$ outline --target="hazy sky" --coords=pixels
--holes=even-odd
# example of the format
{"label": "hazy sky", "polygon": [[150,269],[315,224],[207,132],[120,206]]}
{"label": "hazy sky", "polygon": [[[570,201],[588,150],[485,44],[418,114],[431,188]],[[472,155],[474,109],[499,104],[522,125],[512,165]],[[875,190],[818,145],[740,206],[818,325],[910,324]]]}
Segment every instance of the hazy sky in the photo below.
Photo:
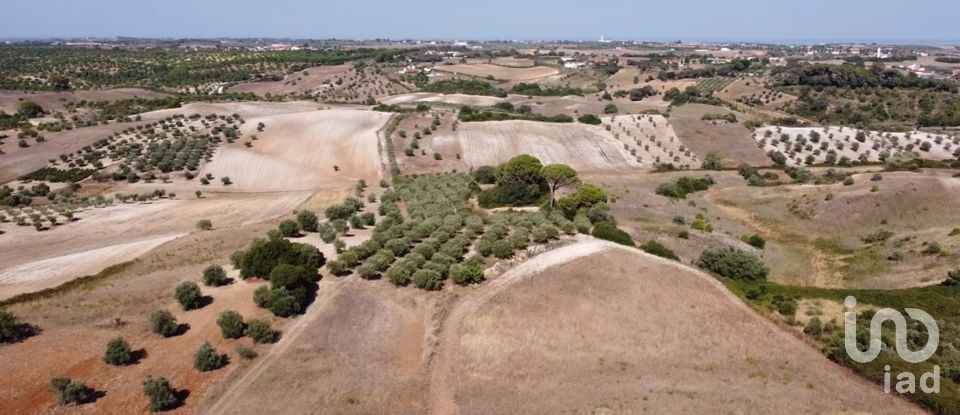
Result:
{"label": "hazy sky", "polygon": [[257,1],[241,0],[0,0],[0,14],[4,15],[0,38],[76,37],[83,36],[196,37],[395,38],[518,39],[596,39],[602,34],[614,39],[825,41],[854,40],[899,41],[924,40],[960,42],[960,0],[811,0],[803,1],[741,0],[726,1],[710,0],[611,0],[601,1],[541,0],[482,0],[478,1],[424,0]]}

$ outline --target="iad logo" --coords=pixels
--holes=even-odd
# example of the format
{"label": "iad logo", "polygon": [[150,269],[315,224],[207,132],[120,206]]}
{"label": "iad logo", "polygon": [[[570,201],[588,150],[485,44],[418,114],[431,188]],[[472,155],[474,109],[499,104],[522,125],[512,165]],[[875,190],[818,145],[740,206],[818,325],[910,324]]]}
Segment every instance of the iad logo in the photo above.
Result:
{"label": "iad logo", "polygon": [[[895,324],[895,346],[898,356],[909,363],[919,363],[927,360],[936,352],[939,342],[939,329],[935,320],[927,313],[919,309],[905,308],[906,313],[913,319],[922,323],[925,327],[929,337],[924,347],[917,351],[911,351],[908,346],[907,322],[904,316],[896,310],[888,308],[878,310],[870,321],[869,344],[866,352],[859,350],[857,343],[857,313],[854,309],[858,301],[852,296],[847,296],[844,302],[845,306],[849,310],[844,312],[845,346],[846,351],[850,358],[859,363],[868,363],[877,358],[882,348],[881,329],[884,322],[891,321]],[[923,392],[930,393],[939,393],[940,368],[936,364],[932,372],[922,374],[920,378],[920,387]],[[910,372],[902,372],[896,376],[897,382],[895,388],[898,393],[915,393],[917,384],[915,375]],[[890,393],[890,365],[885,366],[884,389],[886,393]]]}

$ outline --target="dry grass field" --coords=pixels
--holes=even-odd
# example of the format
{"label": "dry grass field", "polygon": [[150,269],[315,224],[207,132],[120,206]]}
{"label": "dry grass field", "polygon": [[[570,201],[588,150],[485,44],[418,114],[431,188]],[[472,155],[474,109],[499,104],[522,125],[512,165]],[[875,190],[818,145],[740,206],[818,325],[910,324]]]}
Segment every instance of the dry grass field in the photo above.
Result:
{"label": "dry grass field", "polygon": [[[760,166],[772,164],[768,156],[755,145],[752,131],[743,126],[743,122],[754,118],[745,114],[720,107],[701,104],[688,104],[673,109],[669,120],[681,141],[696,154],[703,155],[711,151],[717,151],[723,159],[726,166],[734,167],[743,162],[753,165]],[[711,114],[725,115],[730,113],[734,114],[739,122],[733,123],[721,120],[703,120],[704,115]]]}
{"label": "dry grass field", "polygon": [[474,95],[456,94],[444,94],[419,92],[417,93],[405,94],[388,97],[379,101],[385,104],[395,105],[404,104],[431,103],[438,103],[454,105],[487,106],[492,106],[505,100],[504,98]]}
{"label": "dry grass field", "polygon": [[491,76],[496,79],[510,81],[523,81],[525,82],[534,81],[558,74],[559,72],[556,68],[544,66],[523,67],[509,66],[504,66],[495,64],[481,63],[471,63],[469,64],[439,65],[434,66],[433,69],[440,72],[483,78]]}
{"label": "dry grass field", "polygon": [[66,102],[77,103],[84,100],[89,102],[104,101],[112,101],[137,98],[148,99],[168,97],[169,94],[137,88],[117,88],[115,89],[61,92],[28,92],[4,90],[0,90],[0,110],[9,114],[17,112],[20,103],[26,101],[34,102],[41,106],[46,112],[64,111]]}

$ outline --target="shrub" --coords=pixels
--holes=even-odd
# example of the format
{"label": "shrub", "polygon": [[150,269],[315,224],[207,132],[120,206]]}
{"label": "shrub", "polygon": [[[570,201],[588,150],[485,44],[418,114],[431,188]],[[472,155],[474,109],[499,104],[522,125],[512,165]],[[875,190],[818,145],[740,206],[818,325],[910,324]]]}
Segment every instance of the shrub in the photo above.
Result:
{"label": "shrub", "polygon": [[298,223],[292,220],[288,219],[281,222],[278,227],[281,235],[285,237],[295,237],[299,235],[300,229]]}
{"label": "shrub", "polygon": [[267,286],[261,286],[255,290],[254,295],[254,301],[259,307],[264,308],[268,307],[272,298],[272,293],[271,289]]}
{"label": "shrub", "polygon": [[195,282],[190,281],[186,281],[179,284],[175,289],[174,297],[180,304],[184,310],[190,310],[199,308],[202,304],[202,298],[200,288]]}
{"label": "shrub", "polygon": [[217,320],[217,325],[220,327],[223,337],[229,339],[235,339],[243,336],[245,329],[245,324],[242,315],[241,315],[235,311],[227,310],[220,314]]}
{"label": "shrub", "polygon": [[491,253],[496,257],[500,259],[504,259],[509,258],[513,256],[514,245],[509,241],[505,239],[501,239],[494,242],[491,247]]}
{"label": "shrub", "polygon": [[671,183],[666,183],[662,184],[656,188],[655,193],[666,197],[682,199],[686,197],[690,193],[706,190],[715,183],[713,179],[708,176],[701,178],[692,178],[684,176]]}
{"label": "shrub", "polygon": [[116,366],[126,365],[132,362],[133,360],[131,349],[126,340],[118,336],[108,342],[106,351],[103,358],[104,362]]}
{"label": "shrub", "polygon": [[60,405],[79,404],[87,402],[92,398],[92,390],[82,382],[66,378],[53,378],[50,383],[49,388],[55,394]]}
{"label": "shrub", "polygon": [[174,390],[171,386],[168,380],[162,377],[155,377],[149,376],[143,383],[143,391],[150,402],[149,407],[152,412],[156,412],[168,410],[175,408],[180,403]]}
{"label": "shrub", "polygon": [[327,267],[330,272],[334,275],[344,275],[348,270],[348,266],[344,261],[338,260],[332,260],[327,263]]}
{"label": "shrub", "polygon": [[942,248],[940,244],[936,242],[929,242],[923,250],[921,254],[928,255],[936,255],[942,253]]}
{"label": "shrub", "polygon": [[717,171],[722,170],[722,159],[717,151],[709,151],[705,156],[701,168],[705,170],[713,170]]}
{"label": "shrub", "polygon": [[854,184],[855,182],[853,178],[851,177],[847,177],[847,178],[843,180],[842,184],[845,186],[850,186]]}
{"label": "shrub", "polygon": [[314,212],[306,210],[302,210],[297,213],[296,220],[300,228],[307,232],[317,232],[319,223],[317,215]]}
{"label": "shrub", "polygon": [[212,287],[217,287],[225,285],[228,281],[225,271],[221,266],[214,264],[207,267],[203,272],[202,280],[205,285]]}
{"label": "shrub", "polygon": [[821,320],[817,317],[812,317],[804,329],[804,333],[808,335],[816,337],[822,333],[823,329]]}
{"label": "shrub", "polygon": [[293,315],[298,314],[303,311],[302,305],[302,301],[296,296],[284,287],[272,289],[268,308],[273,314],[279,317],[289,317]]}
{"label": "shrub", "polygon": [[197,229],[204,230],[204,231],[211,230],[212,230],[213,226],[211,221],[208,219],[200,219],[196,224]]}
{"label": "shrub", "polygon": [[257,357],[257,353],[252,349],[241,344],[237,344],[235,347],[235,351],[240,358],[244,360],[251,360]]}
{"label": "shrub", "polygon": [[613,224],[609,222],[601,222],[596,225],[593,230],[592,235],[597,238],[606,240],[627,246],[636,246],[629,234],[619,229]]}
{"label": "shrub", "polygon": [[948,272],[948,278],[941,285],[948,286],[960,286],[960,268],[952,271]]}
{"label": "shrub", "polygon": [[475,181],[480,184],[496,184],[496,168],[492,166],[481,166],[472,172],[472,176]]}
{"label": "shrub", "polygon": [[658,256],[664,258],[679,261],[679,257],[671,250],[665,246],[654,240],[650,240],[640,246],[640,249],[650,254]]}
{"label": "shrub", "polygon": [[0,309],[0,343],[10,343],[19,341],[25,337],[23,326],[15,315],[5,310]]}
{"label": "shrub", "polygon": [[412,278],[415,286],[428,291],[439,290],[442,286],[442,279],[440,273],[429,269],[420,269],[415,272]]}
{"label": "shrub", "polygon": [[593,114],[584,114],[576,119],[581,123],[594,125],[598,125],[602,122],[600,118]]}
{"label": "shrub", "polygon": [[170,337],[176,335],[179,330],[179,325],[173,315],[168,310],[155,310],[150,314],[151,330],[152,332],[163,337]]}
{"label": "shrub", "polygon": [[765,239],[761,236],[757,234],[751,235],[744,235],[740,238],[747,244],[759,249],[765,249]]}
{"label": "shrub", "polygon": [[733,279],[751,281],[760,281],[765,280],[769,272],[769,268],[757,257],[741,250],[725,246],[723,247],[707,248],[696,262],[697,266],[724,277]]}
{"label": "shrub", "polygon": [[249,321],[245,333],[249,337],[256,343],[262,344],[265,343],[272,343],[276,341],[278,335],[271,327],[270,323],[268,321],[257,319]]}
{"label": "shrub", "polygon": [[449,271],[451,278],[456,284],[463,285],[479,283],[483,281],[484,277],[483,268],[477,264],[456,264],[451,266]]}
{"label": "shrub", "polygon": [[205,372],[218,369],[224,366],[225,362],[224,356],[216,351],[209,342],[204,342],[194,354],[194,368],[201,372]]}
{"label": "shrub", "polygon": [[376,222],[376,218],[373,212],[366,212],[359,215],[358,215],[361,220],[363,225],[368,226],[375,226]]}

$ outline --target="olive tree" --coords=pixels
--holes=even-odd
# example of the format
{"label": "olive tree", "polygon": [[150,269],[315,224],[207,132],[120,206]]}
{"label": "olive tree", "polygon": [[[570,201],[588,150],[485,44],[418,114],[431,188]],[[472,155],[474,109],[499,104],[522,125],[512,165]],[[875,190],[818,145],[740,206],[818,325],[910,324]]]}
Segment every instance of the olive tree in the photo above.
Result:
{"label": "olive tree", "polygon": [[580,180],[575,170],[567,165],[563,164],[550,164],[542,167],[542,174],[548,184],[551,195],[551,199],[550,204],[552,208],[555,204],[556,192],[562,188],[579,184]]}

